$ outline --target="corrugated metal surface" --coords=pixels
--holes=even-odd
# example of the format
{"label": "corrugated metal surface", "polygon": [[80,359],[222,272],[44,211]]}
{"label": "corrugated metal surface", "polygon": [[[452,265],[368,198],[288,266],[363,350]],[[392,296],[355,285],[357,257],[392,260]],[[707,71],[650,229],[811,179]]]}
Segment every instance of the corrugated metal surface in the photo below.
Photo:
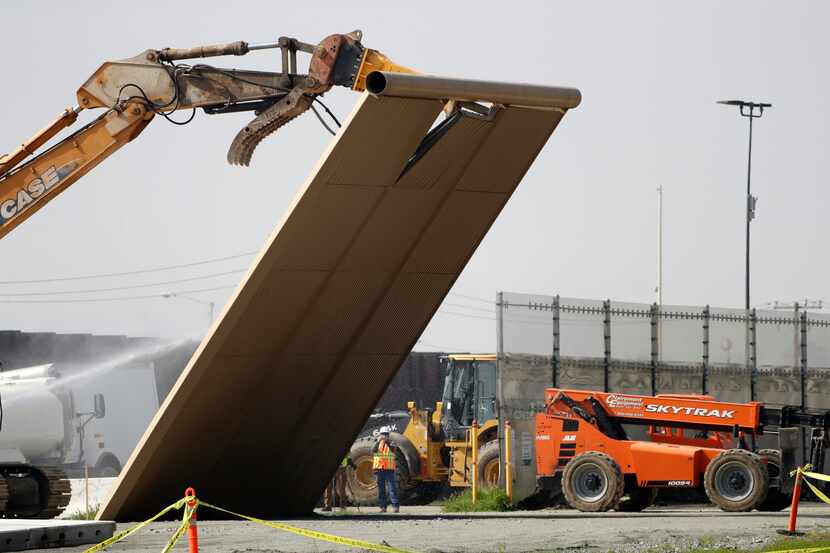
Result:
{"label": "corrugated metal surface", "polygon": [[131,459],[101,516],[121,521],[144,519],[194,486],[205,499],[230,509],[265,517],[309,512],[343,454],[502,207],[565,112],[516,107],[500,110],[492,121],[464,116],[401,178],[401,172],[443,107],[441,101],[364,96],[254,265],[229,306],[190,363]]}

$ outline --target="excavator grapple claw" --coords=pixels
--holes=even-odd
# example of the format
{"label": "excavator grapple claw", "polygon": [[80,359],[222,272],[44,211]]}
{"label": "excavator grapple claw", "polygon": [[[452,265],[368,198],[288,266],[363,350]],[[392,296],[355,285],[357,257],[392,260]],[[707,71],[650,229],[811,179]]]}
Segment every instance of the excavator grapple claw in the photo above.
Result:
{"label": "excavator grapple claw", "polygon": [[242,129],[238,133],[230,146],[227,157],[228,163],[234,165],[249,166],[254,150],[262,140],[289,122],[309,109],[314,100],[314,96],[306,93],[302,87],[296,87],[280,100],[260,113],[257,117]]}

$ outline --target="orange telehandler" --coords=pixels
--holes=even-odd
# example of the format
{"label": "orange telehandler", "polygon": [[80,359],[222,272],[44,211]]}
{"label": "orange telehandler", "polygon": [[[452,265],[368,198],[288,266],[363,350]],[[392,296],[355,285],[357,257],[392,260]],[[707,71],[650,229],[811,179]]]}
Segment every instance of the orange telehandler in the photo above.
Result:
{"label": "orange telehandler", "polygon": [[[645,396],[593,391],[550,388],[545,392],[545,411],[536,415],[536,447],[537,481],[540,492],[551,494],[561,491],[570,505],[581,511],[638,511],[650,506],[660,488],[703,488],[709,499],[724,511],[779,510],[788,506],[792,483],[788,475],[796,463],[796,453],[802,428],[809,428],[811,448],[806,460],[823,467],[826,446],[825,437],[830,427],[830,413],[813,413],[790,407],[771,408],[757,402],[741,404],[721,402],[704,395],[667,395]],[[778,449],[757,449],[758,438],[764,434],[777,434]]]}

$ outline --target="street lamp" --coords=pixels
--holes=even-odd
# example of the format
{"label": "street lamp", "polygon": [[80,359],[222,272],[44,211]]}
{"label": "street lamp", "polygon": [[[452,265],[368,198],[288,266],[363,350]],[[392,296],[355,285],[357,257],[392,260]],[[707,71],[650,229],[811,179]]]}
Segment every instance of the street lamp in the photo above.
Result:
{"label": "street lamp", "polygon": [[209,321],[208,328],[213,323],[214,317],[215,303],[212,301],[207,301],[196,298],[186,295],[178,293],[170,292],[164,292],[159,295],[164,298],[168,299],[173,298],[181,299],[209,306]]}
{"label": "street lamp", "polygon": [[726,100],[716,102],[720,104],[739,107],[739,112],[741,116],[749,119],[749,140],[747,174],[746,228],[746,258],[745,291],[745,308],[748,313],[750,309],[750,222],[754,219],[755,215],[756,197],[751,196],[751,167],[752,145],[752,133],[753,119],[762,117],[765,108],[769,108],[773,105],[769,103],[761,103],[749,102],[741,100]]}

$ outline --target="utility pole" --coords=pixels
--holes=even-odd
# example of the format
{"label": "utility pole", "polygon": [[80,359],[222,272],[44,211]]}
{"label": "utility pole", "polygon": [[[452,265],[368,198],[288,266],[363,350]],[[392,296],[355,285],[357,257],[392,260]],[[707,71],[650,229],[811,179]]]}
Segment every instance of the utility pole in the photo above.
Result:
{"label": "utility pole", "polygon": [[188,295],[172,292],[164,292],[160,294],[160,296],[167,299],[174,298],[181,299],[208,306],[208,313],[209,317],[208,322],[208,330],[214,321],[215,302],[202,300]]}
{"label": "utility pole", "polygon": [[748,317],[750,308],[750,223],[755,217],[755,210],[757,198],[751,195],[751,175],[752,141],[753,119],[762,117],[765,109],[773,106],[769,103],[758,103],[739,100],[718,101],[717,103],[721,104],[739,107],[739,112],[741,116],[749,119],[749,139],[747,169],[746,223],[745,282],[745,308]]}

